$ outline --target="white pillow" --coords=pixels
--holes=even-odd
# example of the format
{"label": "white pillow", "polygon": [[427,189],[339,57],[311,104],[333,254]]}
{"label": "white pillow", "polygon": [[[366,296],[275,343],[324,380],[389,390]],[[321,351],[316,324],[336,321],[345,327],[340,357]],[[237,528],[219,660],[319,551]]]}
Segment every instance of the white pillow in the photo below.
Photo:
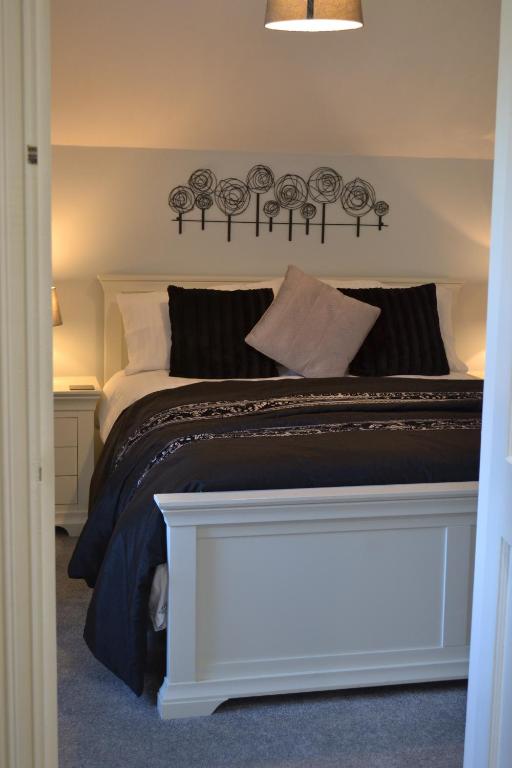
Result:
{"label": "white pillow", "polygon": [[267,288],[271,288],[276,296],[278,293],[284,278],[272,278],[268,280],[259,282],[245,282],[224,284],[208,286],[214,290],[223,290],[227,291],[242,290]]}
{"label": "white pillow", "polygon": [[453,325],[453,307],[459,290],[459,286],[445,285],[436,284],[437,303],[441,334],[443,341],[450,371],[466,373],[468,371],[468,367],[458,356],[456,352]]}
{"label": "white pillow", "polygon": [[317,278],[320,280],[330,286],[337,288],[350,288],[354,289],[363,288],[370,288],[385,287],[382,283],[374,280],[355,280],[338,278],[340,279],[333,279]]}
{"label": "white pillow", "polygon": [[117,301],[121,312],[123,323],[128,355],[128,364],[125,369],[125,374],[130,375],[143,371],[158,370],[169,370],[170,364],[171,330],[167,292],[157,292],[131,293],[122,293],[117,295]]}

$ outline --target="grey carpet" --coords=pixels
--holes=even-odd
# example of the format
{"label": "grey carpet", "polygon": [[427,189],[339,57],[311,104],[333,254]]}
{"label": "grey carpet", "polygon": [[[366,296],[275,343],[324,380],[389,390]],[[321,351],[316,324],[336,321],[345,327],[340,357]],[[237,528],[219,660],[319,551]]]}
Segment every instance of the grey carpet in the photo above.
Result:
{"label": "grey carpet", "polygon": [[149,677],[147,692],[139,699],[91,656],[82,639],[83,624],[90,593],[84,583],[67,579],[66,567],[75,541],[59,531],[57,539],[58,640],[60,768],[240,768],[335,768],[458,768],[462,767],[466,690],[463,683],[310,694],[229,701],[210,717],[164,722],[159,720],[155,706],[158,677]]}

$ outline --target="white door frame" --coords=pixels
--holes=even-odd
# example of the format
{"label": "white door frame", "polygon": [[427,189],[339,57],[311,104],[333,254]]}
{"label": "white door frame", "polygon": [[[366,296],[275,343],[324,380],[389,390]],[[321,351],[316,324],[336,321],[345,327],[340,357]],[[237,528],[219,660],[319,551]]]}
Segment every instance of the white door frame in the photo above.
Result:
{"label": "white door frame", "polygon": [[511,764],[511,724],[512,698],[510,641],[512,634],[512,552],[511,468],[507,464],[512,454],[512,314],[510,290],[512,283],[512,0],[502,0],[500,53],[492,215],[487,330],[487,371],[485,387],[474,590],[465,756],[464,768],[508,768]]}
{"label": "white door frame", "polygon": [[[52,347],[50,300],[51,270],[50,231],[51,222],[50,153],[50,105],[49,0],[0,0],[0,575],[0,764],[9,768],[57,768],[55,584],[53,472]],[[38,164],[28,163],[27,145],[38,146]]]}

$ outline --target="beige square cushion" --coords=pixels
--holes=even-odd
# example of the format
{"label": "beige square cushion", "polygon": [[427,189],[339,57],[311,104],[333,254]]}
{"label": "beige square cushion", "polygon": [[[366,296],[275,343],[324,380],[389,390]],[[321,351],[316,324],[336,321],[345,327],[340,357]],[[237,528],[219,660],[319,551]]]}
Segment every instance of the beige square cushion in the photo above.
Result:
{"label": "beige square cushion", "polygon": [[307,377],[335,377],[345,375],[351,361],[356,354],[380,314],[380,309],[341,294],[338,290],[304,273],[296,267],[290,265],[280,291],[270,306],[245,339],[246,343],[283,365]]}

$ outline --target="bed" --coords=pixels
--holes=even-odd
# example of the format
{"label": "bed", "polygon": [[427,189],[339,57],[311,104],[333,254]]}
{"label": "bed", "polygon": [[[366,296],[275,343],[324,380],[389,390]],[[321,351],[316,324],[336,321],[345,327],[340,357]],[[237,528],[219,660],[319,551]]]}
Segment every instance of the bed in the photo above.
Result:
{"label": "bed", "polygon": [[[166,372],[138,380],[130,376],[131,395],[112,383],[109,407],[102,417],[103,430],[114,434],[102,459],[104,476],[112,476],[112,493],[130,492],[125,478],[137,474],[139,509],[147,510],[156,491],[154,511],[117,538],[109,535],[117,520],[91,535],[87,551],[110,552],[100,571],[118,570],[101,596],[92,567],[88,581],[95,588],[86,640],[97,656],[140,694],[141,674],[137,653],[144,636],[148,597],[155,582],[155,566],[166,551],[166,600],[158,599],[167,627],[167,672],[157,700],[161,718],[211,714],[226,698],[461,678],[467,677],[478,466],[478,426],[482,384],[461,373],[435,380],[407,378],[366,381],[372,402],[362,409],[374,413],[371,440],[349,426],[359,419],[361,386],[353,377],[337,383],[286,378],[265,382],[180,382],[174,389]],[[207,412],[209,440],[203,440],[205,422],[194,432],[196,469],[206,462],[216,470],[190,485],[180,450],[174,451],[169,473],[147,480],[148,455],[138,429],[165,411],[194,413],[194,419],[206,419],[202,403],[251,403],[264,400],[266,412],[236,414],[244,422],[238,430],[258,439],[224,440],[226,428],[218,413]],[[102,276],[105,301],[105,377],[109,379],[126,364],[122,327],[116,297],[118,293],[157,290],[172,283],[193,287],[217,284],[219,279],[164,276]],[[321,422],[327,452],[316,457],[315,472],[326,484],[308,488],[307,463],[280,488],[279,449],[256,450],[263,428],[271,439],[285,426],[309,434]],[[397,429],[405,434],[431,436],[441,421],[445,443],[424,438],[422,460],[413,462],[418,475],[403,474],[409,452],[402,445],[400,461],[388,466],[370,460],[363,472],[357,462],[357,441],[371,445],[377,457],[380,442],[393,454]],[[120,598],[120,571],[126,580],[133,578],[126,553],[152,531],[154,535],[144,552],[145,576],[135,583],[133,603]],[[348,434],[342,474],[338,464],[330,464],[328,440],[332,439],[333,421]],[[168,422],[165,446],[190,441],[189,428]],[[131,649],[116,607],[134,614],[136,628]],[[128,443],[131,450],[119,484],[115,478],[119,454]],[[226,468],[235,467],[237,477],[248,476],[237,490],[224,490],[232,481]],[[296,416],[295,401],[306,398],[314,416]],[[110,624],[109,649],[104,641],[102,621]],[[83,578],[88,566],[81,563],[75,574]],[[251,453],[244,458],[245,446],[252,441]],[[106,494],[104,518],[112,498]],[[122,670],[115,654],[123,656]],[[396,426],[406,420],[406,430]]]}

